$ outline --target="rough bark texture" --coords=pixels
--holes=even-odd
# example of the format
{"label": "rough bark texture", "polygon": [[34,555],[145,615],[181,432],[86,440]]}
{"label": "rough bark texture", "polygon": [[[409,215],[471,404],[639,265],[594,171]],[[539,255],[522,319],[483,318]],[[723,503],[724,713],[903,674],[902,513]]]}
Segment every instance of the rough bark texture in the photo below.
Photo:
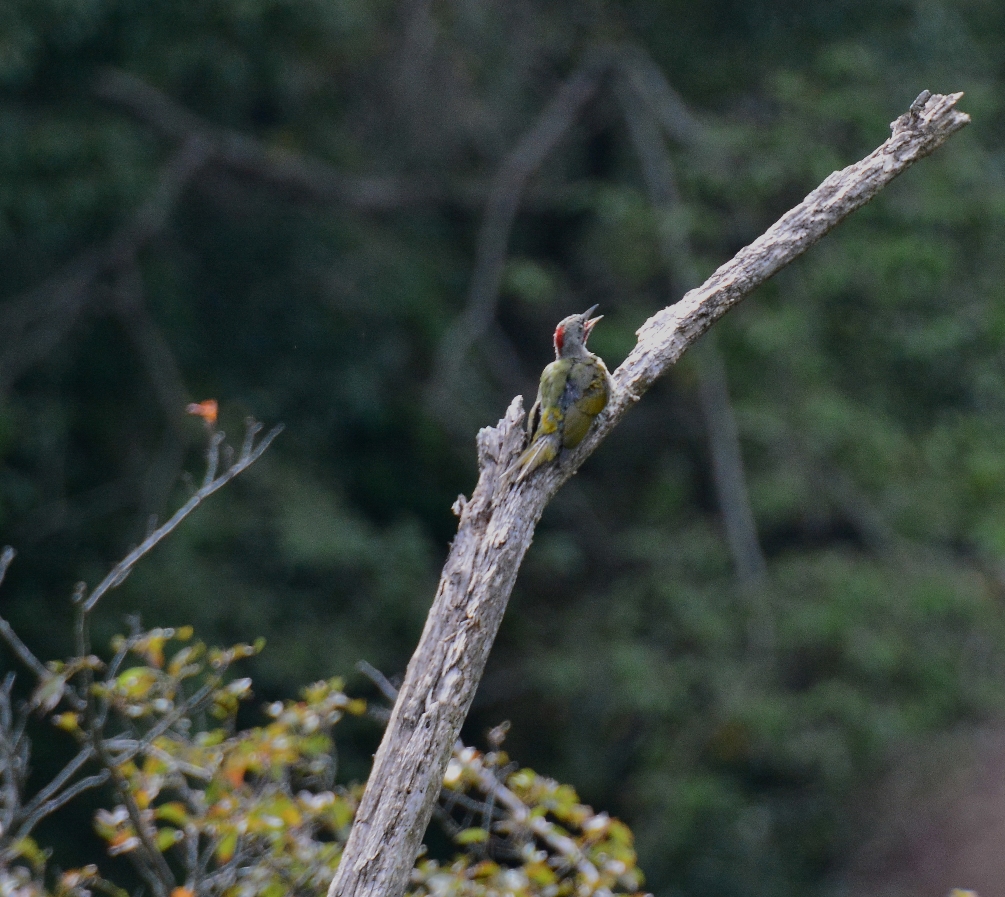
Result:
{"label": "rough bark texture", "polygon": [[427,622],[391,715],[329,897],[398,897],[403,894],[441,785],[446,765],[476,690],[521,563],[545,505],[632,405],[713,323],[763,282],[800,255],[914,162],[933,151],[971,119],[954,108],[962,94],[931,96],[926,90],[892,126],[893,136],[866,158],[830,176],[801,203],[676,304],[657,313],[638,330],[638,344],[614,374],[615,392],[588,439],[559,463],[520,483],[505,473],[523,447],[523,398],[516,397],[498,427],[481,429],[478,438],[479,481],[470,501],[460,497],[454,508],[461,520]]}

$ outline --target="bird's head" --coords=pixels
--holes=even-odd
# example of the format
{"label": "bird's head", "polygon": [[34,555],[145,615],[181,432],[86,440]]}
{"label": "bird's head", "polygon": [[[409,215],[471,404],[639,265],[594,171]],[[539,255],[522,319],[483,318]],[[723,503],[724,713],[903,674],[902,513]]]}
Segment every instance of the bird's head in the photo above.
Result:
{"label": "bird's head", "polygon": [[557,325],[554,336],[554,343],[557,358],[568,357],[583,354],[586,350],[586,342],[594,326],[602,319],[603,315],[593,318],[589,317],[599,305],[595,305],[583,313],[566,317]]}

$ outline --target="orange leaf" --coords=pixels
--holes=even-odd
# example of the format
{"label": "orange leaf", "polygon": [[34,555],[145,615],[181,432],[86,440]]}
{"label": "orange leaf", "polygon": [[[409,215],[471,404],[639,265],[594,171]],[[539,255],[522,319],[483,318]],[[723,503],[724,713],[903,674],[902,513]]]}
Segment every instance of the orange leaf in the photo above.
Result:
{"label": "orange leaf", "polygon": [[246,764],[238,762],[233,762],[226,764],[223,772],[226,779],[233,788],[240,788],[244,783],[244,776],[247,768]]}
{"label": "orange leaf", "polygon": [[218,409],[218,402],[214,399],[209,399],[198,403],[192,403],[187,406],[186,413],[201,417],[208,428],[214,427],[217,421]]}

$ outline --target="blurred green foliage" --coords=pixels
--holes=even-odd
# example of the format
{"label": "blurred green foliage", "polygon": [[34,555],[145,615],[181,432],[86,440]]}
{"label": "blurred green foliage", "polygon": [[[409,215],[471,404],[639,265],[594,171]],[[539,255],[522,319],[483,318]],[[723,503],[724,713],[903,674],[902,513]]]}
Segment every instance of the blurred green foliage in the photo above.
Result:
{"label": "blurred green foliage", "polygon": [[[532,394],[557,319],[599,301],[605,318],[592,343],[613,368],[629,350],[639,323],[690,285],[682,263],[665,270],[659,244],[667,229],[688,234],[700,276],[712,271],[830,173],[872,150],[921,89],[960,91],[975,122],[717,325],[768,577],[752,586],[738,584],[723,535],[698,392],[699,367],[687,359],[646,397],[550,507],[529,555],[469,726],[472,732],[512,717],[514,754],[627,820],[639,838],[640,864],[657,893],[802,894],[823,888],[851,843],[846,797],[881,772],[897,742],[1001,711],[1005,538],[1003,303],[1002,7],[989,1],[771,2],[401,3],[241,0],[144,4],[115,0],[14,0],[0,19],[0,249],[5,275],[0,302],[0,534],[21,551],[2,592],[14,625],[43,656],[66,653],[71,585],[96,578],[184,495],[183,469],[198,477],[203,428],[180,414],[185,400],[218,397],[225,430],[239,432],[246,413],[288,429],[255,471],[207,506],[107,600],[97,638],[138,609],[147,625],[195,625],[213,641],[270,639],[254,675],[261,691],[278,697],[365,659],[392,675],[403,670],[421,627],[454,524],[449,504],[474,484],[474,432],[498,419],[513,393]],[[606,81],[530,183],[510,239],[496,322],[476,343],[450,398],[430,398],[438,348],[465,305],[490,178],[563,81],[596,48],[634,48],[655,62],[701,125],[692,138],[667,144],[681,199],[670,209],[652,209],[616,93]],[[161,229],[136,248],[136,265],[103,268],[72,303],[59,305],[59,275],[134,219],[180,148],[148,101],[140,110],[98,95],[94,81],[110,67],[133,74],[214,130],[250,137],[274,165],[300,158],[345,178],[391,178],[382,205],[320,193],[215,158],[191,176]]]}

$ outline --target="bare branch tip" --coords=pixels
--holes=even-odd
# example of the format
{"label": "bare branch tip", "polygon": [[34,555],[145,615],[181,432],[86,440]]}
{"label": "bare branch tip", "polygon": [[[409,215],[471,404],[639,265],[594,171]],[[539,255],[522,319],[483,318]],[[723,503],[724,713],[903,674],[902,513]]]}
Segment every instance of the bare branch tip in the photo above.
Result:
{"label": "bare branch tip", "polygon": [[[250,448],[247,456],[242,455],[241,462],[251,463],[261,456],[275,438],[284,431],[286,425],[279,423],[272,428],[266,435],[259,440],[258,445]],[[259,424],[256,433],[260,430],[262,425]]]}
{"label": "bare branch tip", "polygon": [[356,669],[370,680],[381,692],[388,701],[392,703],[397,699],[398,691],[389,680],[382,672],[365,660],[359,660],[356,665]]}
{"label": "bare branch tip", "polygon": [[451,506],[451,511],[456,517],[461,518],[466,507],[467,503],[467,498],[462,494],[460,494]]}
{"label": "bare branch tip", "polygon": [[909,111],[914,115],[919,115],[924,109],[932,95],[931,91],[924,89],[918,96],[912,104]]}
{"label": "bare branch tip", "polygon": [[0,582],[2,582],[8,568],[12,562],[16,554],[15,550],[12,546],[8,545],[0,553]]}
{"label": "bare branch tip", "polygon": [[216,431],[211,434],[207,449],[207,467],[203,482],[203,489],[209,487],[214,481],[219,462],[220,447],[225,438],[225,431]]}
{"label": "bare branch tip", "polygon": [[285,430],[285,424],[281,423],[277,423],[260,441],[259,446],[267,446],[274,439]]}
{"label": "bare branch tip", "polygon": [[264,425],[249,415],[245,420],[245,424],[246,430],[244,440],[239,458],[242,463],[248,460],[254,448],[254,439],[261,430]]}
{"label": "bare branch tip", "polygon": [[926,89],[919,94],[906,112],[891,123],[891,128],[895,136],[904,132],[916,131],[920,128],[937,126],[941,129],[947,129],[951,133],[969,123],[971,119],[968,114],[955,108],[957,103],[964,95],[962,91],[946,95],[934,94]]}
{"label": "bare branch tip", "polygon": [[939,115],[950,115],[957,125],[962,125],[971,122],[969,114],[955,108],[957,103],[964,95],[963,91],[956,92],[946,95],[932,95],[927,91],[923,91],[915,102],[916,104],[925,97],[923,105],[925,109],[929,110],[929,115],[933,117]]}

